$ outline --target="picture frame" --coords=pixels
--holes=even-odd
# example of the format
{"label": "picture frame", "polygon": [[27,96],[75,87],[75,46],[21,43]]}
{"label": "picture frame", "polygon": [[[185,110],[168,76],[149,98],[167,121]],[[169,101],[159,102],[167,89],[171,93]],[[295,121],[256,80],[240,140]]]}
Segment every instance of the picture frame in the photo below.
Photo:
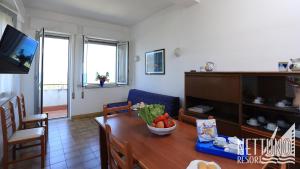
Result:
{"label": "picture frame", "polygon": [[165,73],[165,49],[158,49],[160,50],[156,50],[148,52],[145,53],[145,74],[148,75],[164,75]]}

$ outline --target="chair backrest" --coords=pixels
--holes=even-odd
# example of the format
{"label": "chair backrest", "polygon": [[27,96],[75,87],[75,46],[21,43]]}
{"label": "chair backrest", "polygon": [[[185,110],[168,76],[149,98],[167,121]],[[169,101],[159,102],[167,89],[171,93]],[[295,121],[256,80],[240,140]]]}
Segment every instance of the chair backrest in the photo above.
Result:
{"label": "chair backrest", "polygon": [[18,97],[20,101],[20,109],[22,117],[25,117],[26,115],[25,100],[24,96],[25,95],[21,94],[21,99],[18,95],[17,99]]}
{"label": "chair backrest", "polygon": [[131,108],[132,104],[131,101],[128,101],[128,104],[125,106],[114,107],[110,108],[106,106],[108,105],[103,105],[103,113],[105,118],[107,118],[108,115],[115,114],[126,111],[128,111],[128,113],[131,113],[132,112]]}
{"label": "chair backrest", "polygon": [[178,120],[180,121],[194,125],[196,125],[196,121],[197,119],[195,117],[189,116],[185,114],[185,111],[182,107],[179,111],[179,113]]}
{"label": "chair backrest", "polygon": [[13,104],[10,100],[8,103],[8,108],[0,107],[1,119],[2,127],[3,141],[4,145],[5,143],[6,145],[9,138],[9,128],[10,130],[10,127],[13,134],[16,130],[15,118],[14,113],[14,109]]}
{"label": "chair backrest", "polygon": [[[179,111],[179,113],[178,120],[183,122],[191,124],[196,126],[196,122],[197,118],[190,116],[185,114],[185,111],[182,107]],[[212,119],[215,117],[211,116],[208,116],[208,119]]]}
{"label": "chair backrest", "polygon": [[22,125],[22,121],[24,116],[23,113],[22,109],[23,110],[22,108],[21,99],[18,95],[16,100],[17,100],[18,113],[19,119],[19,127],[23,126]]}
{"label": "chair backrest", "polygon": [[132,169],[133,167],[133,161],[132,150],[130,144],[127,142],[122,142],[117,139],[112,135],[111,131],[111,127],[108,125],[106,125],[106,138],[107,142],[108,154],[109,164],[111,169]]}

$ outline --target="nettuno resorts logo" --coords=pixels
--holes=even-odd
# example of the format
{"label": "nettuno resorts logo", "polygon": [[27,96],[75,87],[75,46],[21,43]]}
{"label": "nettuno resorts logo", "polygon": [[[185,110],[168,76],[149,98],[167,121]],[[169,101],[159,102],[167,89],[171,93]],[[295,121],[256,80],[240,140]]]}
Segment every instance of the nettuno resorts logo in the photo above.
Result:
{"label": "nettuno resorts logo", "polygon": [[[289,129],[280,139],[276,139],[275,137],[277,133],[278,129],[277,127],[270,138],[266,139],[267,138],[257,138],[245,139],[241,141],[245,144],[246,149],[239,149],[244,151],[239,152],[237,153],[242,156],[240,156],[238,156],[238,163],[254,163],[265,164],[269,163],[278,164],[283,164],[290,163],[295,164],[295,124],[293,124]],[[251,141],[251,145],[253,146],[248,145]],[[246,156],[243,156],[242,155],[246,154]]]}

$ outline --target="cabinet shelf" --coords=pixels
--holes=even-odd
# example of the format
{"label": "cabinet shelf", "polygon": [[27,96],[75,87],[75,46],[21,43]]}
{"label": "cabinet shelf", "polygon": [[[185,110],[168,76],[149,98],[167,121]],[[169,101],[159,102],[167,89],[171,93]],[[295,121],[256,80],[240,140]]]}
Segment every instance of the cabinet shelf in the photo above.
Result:
{"label": "cabinet shelf", "polygon": [[267,110],[280,111],[285,112],[293,114],[300,115],[300,110],[294,107],[287,107],[283,108],[274,106],[275,105],[267,104],[257,104],[245,102],[243,102],[244,107],[245,106],[249,106],[251,107],[258,108]]}
{"label": "cabinet shelf", "polygon": [[215,114],[211,113],[209,114],[205,113],[201,113],[190,111],[187,110],[187,114],[190,115],[191,115],[198,118],[203,118],[207,119],[209,115],[210,116],[214,116],[214,118],[218,121],[219,121],[233,125],[239,125],[238,122],[234,122],[231,118],[227,117],[221,117]]}
{"label": "cabinet shelf", "polygon": [[[249,132],[262,137],[270,138],[272,136],[273,132],[274,131],[269,131],[261,127],[257,127],[251,126],[244,124],[246,125],[242,125],[241,128],[242,131]],[[283,132],[282,131],[278,131],[276,135],[277,140],[278,139],[282,136]],[[300,139],[298,138],[296,138],[295,141],[296,146],[300,147]]]}

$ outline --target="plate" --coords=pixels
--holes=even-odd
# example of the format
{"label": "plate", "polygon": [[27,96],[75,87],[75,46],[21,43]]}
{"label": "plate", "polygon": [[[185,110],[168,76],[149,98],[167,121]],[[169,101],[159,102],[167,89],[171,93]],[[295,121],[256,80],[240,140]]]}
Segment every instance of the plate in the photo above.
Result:
{"label": "plate", "polygon": [[284,125],[278,125],[277,123],[278,127],[285,128],[289,128],[290,125],[285,123]]}
{"label": "plate", "polygon": [[229,144],[230,143],[237,145],[241,144],[242,142],[243,141],[238,138],[234,136],[235,137],[228,137]]}
{"label": "plate", "polygon": [[255,126],[256,127],[261,125],[258,123],[255,125],[249,123],[249,120],[247,120],[246,123],[251,126]]}
{"label": "plate", "polygon": [[291,106],[283,105],[285,106],[280,106],[276,104],[275,103],[275,107],[282,108],[289,108]]}
{"label": "plate", "polygon": [[[208,163],[208,161],[200,160],[193,160],[193,162],[192,160],[186,169],[198,169],[198,164],[199,162],[203,162]],[[217,169],[221,169],[221,167],[216,163],[215,162]]]}
{"label": "plate", "polygon": [[[276,130],[271,130],[267,128],[267,126],[262,127],[269,131],[274,131]],[[282,130],[278,127],[277,131],[278,131]]]}
{"label": "plate", "polygon": [[264,103],[262,102],[257,102],[253,101],[254,104],[257,104],[262,105]]}
{"label": "plate", "polygon": [[213,141],[213,145],[218,148],[225,148],[226,147],[228,143],[224,144],[220,144],[216,141]]}

